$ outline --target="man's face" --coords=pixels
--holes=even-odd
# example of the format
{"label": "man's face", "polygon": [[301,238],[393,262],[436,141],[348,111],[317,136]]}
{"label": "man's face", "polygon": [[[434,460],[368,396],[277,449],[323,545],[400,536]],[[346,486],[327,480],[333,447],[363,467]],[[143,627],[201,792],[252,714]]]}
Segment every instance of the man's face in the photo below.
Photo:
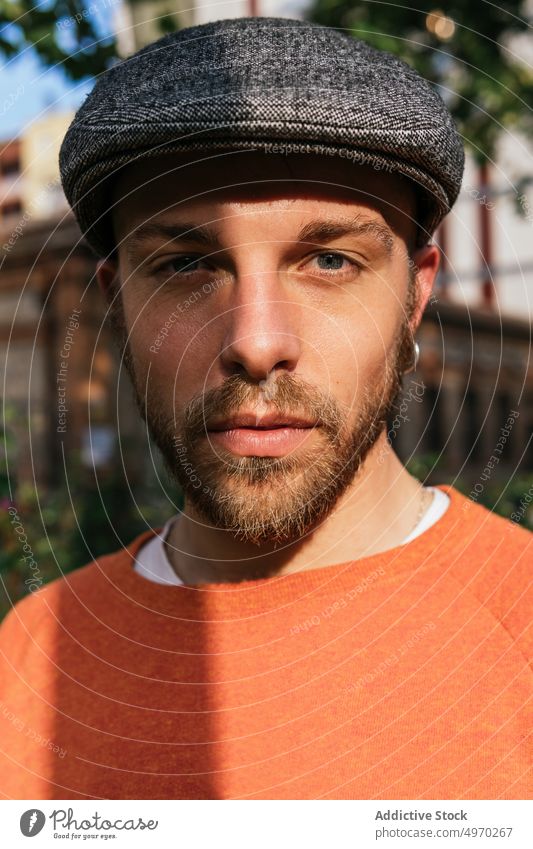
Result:
{"label": "man's face", "polygon": [[[118,253],[118,294],[111,308],[140,409],[169,469],[184,489],[187,503],[198,517],[245,540],[261,544],[296,540],[318,525],[353,481],[363,461],[382,432],[411,353],[416,294],[407,247],[414,239],[414,199],[410,187],[401,178],[324,157],[250,152],[212,156],[171,156],[127,168],[115,183],[113,220]],[[109,263],[98,270],[104,288],[116,270]]]}

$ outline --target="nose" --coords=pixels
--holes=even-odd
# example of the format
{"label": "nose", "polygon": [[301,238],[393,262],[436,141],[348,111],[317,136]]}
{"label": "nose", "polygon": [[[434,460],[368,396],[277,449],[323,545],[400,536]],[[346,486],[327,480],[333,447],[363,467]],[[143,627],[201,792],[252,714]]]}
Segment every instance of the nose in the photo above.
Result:
{"label": "nose", "polygon": [[289,300],[289,295],[276,273],[262,270],[240,275],[235,282],[231,299],[227,306],[227,329],[221,354],[222,363],[229,375],[243,370],[250,377],[257,380],[265,379],[274,369],[294,370],[301,354],[301,340],[298,319],[299,312],[297,304]]}

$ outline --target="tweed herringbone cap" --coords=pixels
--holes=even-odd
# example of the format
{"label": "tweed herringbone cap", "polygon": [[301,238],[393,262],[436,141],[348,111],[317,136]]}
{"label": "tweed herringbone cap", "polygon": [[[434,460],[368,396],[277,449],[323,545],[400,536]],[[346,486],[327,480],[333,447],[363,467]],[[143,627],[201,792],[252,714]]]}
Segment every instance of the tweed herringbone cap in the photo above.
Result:
{"label": "tweed herringbone cap", "polygon": [[344,156],[353,172],[353,162],[407,176],[419,189],[419,243],[424,244],[453,204],[459,192],[464,164],[463,145],[443,100],[422,77],[401,60],[337,30],[297,20],[258,17],[223,20],[187,28],[159,39],[104,73],[78,112],[67,132],[60,151],[60,171],[65,194],[91,247],[103,257],[114,248],[109,216],[110,181],[121,167],[140,159],[177,151],[270,150],[273,143],[282,151]]}

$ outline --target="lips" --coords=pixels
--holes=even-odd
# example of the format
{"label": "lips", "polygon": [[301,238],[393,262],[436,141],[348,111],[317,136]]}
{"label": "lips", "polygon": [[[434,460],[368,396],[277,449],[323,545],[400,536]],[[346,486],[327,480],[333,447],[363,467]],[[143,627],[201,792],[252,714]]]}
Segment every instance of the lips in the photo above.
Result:
{"label": "lips", "polygon": [[212,423],[208,428],[209,431],[216,432],[231,430],[238,428],[251,428],[259,430],[268,430],[280,428],[296,428],[300,429],[317,427],[317,422],[300,417],[296,417],[274,413],[267,414],[260,416],[254,413],[240,413]]}
{"label": "lips", "polygon": [[311,433],[318,423],[309,419],[277,412],[260,415],[253,413],[240,412],[211,422],[208,428],[209,436],[213,443],[238,456],[261,456],[280,457],[295,451],[311,437]]}

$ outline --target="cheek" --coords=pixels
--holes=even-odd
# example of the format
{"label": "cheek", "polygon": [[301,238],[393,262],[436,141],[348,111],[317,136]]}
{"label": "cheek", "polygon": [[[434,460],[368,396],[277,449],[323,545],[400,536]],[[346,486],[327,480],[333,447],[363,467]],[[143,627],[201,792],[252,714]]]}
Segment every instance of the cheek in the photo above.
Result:
{"label": "cheek", "polygon": [[329,371],[331,378],[352,386],[362,377],[367,383],[369,378],[379,376],[383,373],[384,363],[396,346],[400,328],[398,315],[391,309],[373,310],[367,309],[361,304],[352,303],[344,311],[340,311],[335,315],[323,316],[321,321],[309,338],[321,360],[321,368]]}
{"label": "cheek", "polygon": [[148,378],[148,393],[157,396],[160,403],[173,401],[179,407],[181,401],[205,389],[204,385],[219,353],[216,347],[215,333],[210,333],[205,317],[200,315],[194,304],[187,305],[172,299],[153,299],[144,306],[132,301],[125,309],[127,324],[130,329],[129,345],[134,362],[138,385],[144,387]]}

